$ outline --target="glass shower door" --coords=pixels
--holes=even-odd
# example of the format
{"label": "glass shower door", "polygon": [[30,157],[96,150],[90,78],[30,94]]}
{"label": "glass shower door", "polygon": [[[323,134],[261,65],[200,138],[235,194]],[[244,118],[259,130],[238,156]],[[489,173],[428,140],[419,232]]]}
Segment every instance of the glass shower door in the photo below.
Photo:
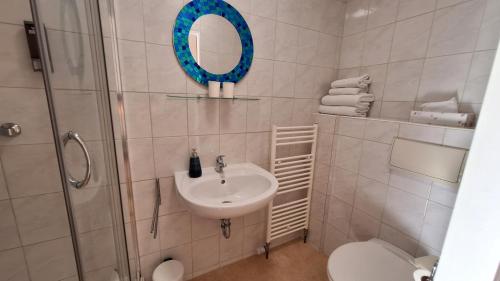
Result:
{"label": "glass shower door", "polygon": [[119,183],[110,103],[98,5],[98,0],[31,0],[33,16],[36,25],[42,59],[44,79],[61,174],[73,242],[77,272],[80,280],[114,280],[130,280],[124,225],[119,190]]}

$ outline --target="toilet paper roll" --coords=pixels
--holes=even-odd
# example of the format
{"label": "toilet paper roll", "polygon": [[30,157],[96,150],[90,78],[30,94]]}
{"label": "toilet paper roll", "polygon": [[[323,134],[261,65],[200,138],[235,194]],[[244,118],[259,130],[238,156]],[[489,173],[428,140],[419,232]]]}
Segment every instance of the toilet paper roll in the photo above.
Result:
{"label": "toilet paper roll", "polygon": [[428,270],[422,269],[418,269],[413,273],[414,279],[416,281],[423,281],[422,277],[429,277],[431,274],[432,273]]}
{"label": "toilet paper roll", "polygon": [[210,81],[208,82],[209,86],[209,97],[213,98],[217,98],[220,97],[220,82],[216,81]]}

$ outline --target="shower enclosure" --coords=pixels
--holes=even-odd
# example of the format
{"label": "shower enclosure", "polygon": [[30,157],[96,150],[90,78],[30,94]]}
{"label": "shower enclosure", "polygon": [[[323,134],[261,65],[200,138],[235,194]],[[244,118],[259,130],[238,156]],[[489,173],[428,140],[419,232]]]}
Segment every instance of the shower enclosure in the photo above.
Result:
{"label": "shower enclosure", "polygon": [[[107,9],[113,1],[83,0],[62,0],[56,1],[30,0],[31,10],[36,28],[38,46],[41,58],[42,70],[54,141],[74,255],[74,265],[70,258],[66,267],[73,268],[75,274],[71,277],[80,280],[136,280],[138,276],[136,250],[136,239],[131,239],[127,246],[126,231],[131,238],[136,238],[133,223],[129,216],[134,206],[126,202],[129,211],[123,213],[120,191],[120,182],[125,193],[130,191],[126,144],[125,127],[117,124],[123,124],[123,110],[116,80],[110,85],[108,79],[119,65],[111,55],[107,66],[104,46],[113,47],[113,9]],[[120,154],[116,155],[118,143]]]}

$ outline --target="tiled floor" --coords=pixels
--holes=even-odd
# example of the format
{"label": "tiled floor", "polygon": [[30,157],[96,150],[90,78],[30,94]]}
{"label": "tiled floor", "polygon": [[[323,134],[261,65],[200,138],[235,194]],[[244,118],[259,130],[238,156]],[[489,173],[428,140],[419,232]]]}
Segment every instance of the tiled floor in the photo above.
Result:
{"label": "tiled floor", "polygon": [[282,246],[272,249],[269,260],[266,260],[264,255],[253,256],[192,279],[194,281],[290,281],[329,281],[326,273],[327,257],[315,250],[310,245],[305,244],[300,241],[293,241]]}

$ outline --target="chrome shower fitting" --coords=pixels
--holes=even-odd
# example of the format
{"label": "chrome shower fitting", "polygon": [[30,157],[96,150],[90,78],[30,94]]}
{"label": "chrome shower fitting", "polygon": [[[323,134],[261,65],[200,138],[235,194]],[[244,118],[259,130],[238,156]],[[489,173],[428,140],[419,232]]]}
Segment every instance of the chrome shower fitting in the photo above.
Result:
{"label": "chrome shower fitting", "polygon": [[221,219],[221,228],[223,236],[227,239],[229,239],[231,235],[231,220],[229,219]]}
{"label": "chrome shower fitting", "polygon": [[158,230],[159,210],[159,208],[161,204],[161,196],[159,178],[156,178],[155,183],[155,203],[153,216],[150,233],[153,233],[153,238],[156,239]]}
{"label": "chrome shower fitting", "polygon": [[0,125],[0,135],[10,137],[15,137],[21,134],[21,128],[18,124],[9,122],[8,122]]}

